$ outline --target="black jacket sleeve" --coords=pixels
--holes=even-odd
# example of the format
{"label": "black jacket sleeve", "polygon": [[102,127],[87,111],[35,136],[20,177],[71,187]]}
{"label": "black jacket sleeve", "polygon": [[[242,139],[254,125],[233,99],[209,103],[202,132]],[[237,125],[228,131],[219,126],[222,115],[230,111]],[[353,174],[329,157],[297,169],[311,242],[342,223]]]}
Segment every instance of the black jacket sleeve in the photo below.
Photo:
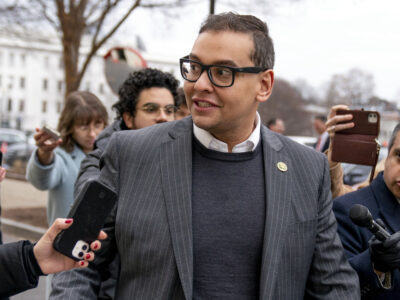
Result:
{"label": "black jacket sleeve", "polygon": [[5,244],[0,246],[0,298],[7,297],[37,286],[39,276],[43,274],[33,254],[33,245],[28,241],[20,241],[13,243]]}

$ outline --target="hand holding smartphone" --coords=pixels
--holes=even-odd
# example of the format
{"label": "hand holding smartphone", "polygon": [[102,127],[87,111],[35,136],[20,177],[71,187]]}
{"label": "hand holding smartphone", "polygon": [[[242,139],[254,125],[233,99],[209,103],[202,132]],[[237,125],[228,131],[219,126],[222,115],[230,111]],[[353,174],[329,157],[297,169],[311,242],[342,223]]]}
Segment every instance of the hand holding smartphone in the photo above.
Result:
{"label": "hand holding smartphone", "polygon": [[73,218],[74,220],[73,224],[67,229],[59,233],[54,241],[53,245],[56,250],[69,257],[75,260],[80,260],[84,258],[86,253],[90,250],[90,243],[97,239],[99,233],[102,228],[107,217],[110,213],[116,203],[117,197],[116,193],[103,184],[98,181],[92,181],[87,184],[85,189],[79,194],[67,218]]}
{"label": "hand holding smartphone", "polygon": [[374,166],[376,165],[380,149],[380,145],[377,139],[379,134],[380,124],[380,114],[376,111],[352,110],[338,110],[336,115],[343,115],[352,114],[354,118],[348,122],[354,122],[354,127],[335,132],[332,142],[332,160],[338,162],[343,162],[363,165]]}
{"label": "hand holding smartphone", "polygon": [[61,138],[61,136],[59,132],[46,125],[44,126],[43,126],[41,130],[47,134],[53,139],[56,141]]}

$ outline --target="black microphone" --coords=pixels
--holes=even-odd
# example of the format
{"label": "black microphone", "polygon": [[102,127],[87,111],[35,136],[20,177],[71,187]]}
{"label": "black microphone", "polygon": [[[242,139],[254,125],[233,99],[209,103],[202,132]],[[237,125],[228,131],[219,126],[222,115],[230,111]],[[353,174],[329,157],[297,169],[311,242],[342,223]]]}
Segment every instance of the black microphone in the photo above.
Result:
{"label": "black microphone", "polygon": [[390,237],[390,235],[383,227],[373,220],[372,216],[370,212],[367,207],[364,206],[359,204],[356,204],[351,207],[349,215],[354,224],[355,224],[361,227],[365,227],[372,233],[373,233],[378,240],[383,241]]}

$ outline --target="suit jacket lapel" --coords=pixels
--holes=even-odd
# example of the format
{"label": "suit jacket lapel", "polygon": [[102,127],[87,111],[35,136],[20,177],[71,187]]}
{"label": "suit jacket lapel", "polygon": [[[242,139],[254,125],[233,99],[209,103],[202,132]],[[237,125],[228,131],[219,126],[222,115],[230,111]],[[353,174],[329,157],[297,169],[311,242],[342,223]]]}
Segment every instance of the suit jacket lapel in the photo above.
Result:
{"label": "suit jacket lapel", "polygon": [[380,216],[388,227],[389,231],[394,232],[400,231],[400,224],[398,221],[400,218],[400,211],[399,204],[384,182],[383,173],[380,173],[376,179],[370,185],[375,198],[379,207],[382,212]]}
{"label": "suit jacket lapel", "polygon": [[168,220],[177,267],[182,286],[186,299],[192,299],[193,277],[192,220],[191,193],[192,195],[192,123],[191,118],[187,118],[176,123],[170,133],[171,139],[161,145],[160,158],[162,187],[164,194]]}
{"label": "suit jacket lapel", "polygon": [[[290,180],[291,176],[291,162],[289,157],[280,151],[284,147],[278,137],[263,127],[261,131],[262,135],[264,158],[264,163],[266,187],[266,215],[264,239],[260,280],[260,299],[272,299],[279,266],[281,257],[280,256],[282,245],[285,239],[289,220],[291,197]],[[287,167],[286,172],[283,164],[278,165],[279,162],[284,163]]]}

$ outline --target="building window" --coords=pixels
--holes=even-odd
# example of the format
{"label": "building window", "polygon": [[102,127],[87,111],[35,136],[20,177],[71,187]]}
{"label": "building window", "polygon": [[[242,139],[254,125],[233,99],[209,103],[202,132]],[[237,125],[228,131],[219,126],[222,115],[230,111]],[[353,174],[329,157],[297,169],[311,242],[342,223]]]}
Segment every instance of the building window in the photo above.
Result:
{"label": "building window", "polygon": [[43,90],[47,90],[48,88],[48,81],[49,80],[45,79],[43,81]]}
{"label": "building window", "polygon": [[2,65],[3,55],[2,51],[1,53],[0,51],[0,65]]}
{"label": "building window", "polygon": [[49,58],[50,57],[46,56],[44,58],[44,64],[45,68],[49,68]]}
{"label": "building window", "polygon": [[21,99],[19,103],[19,112],[24,112],[25,104],[24,100]]}
{"label": "building window", "polygon": [[9,78],[8,89],[12,89],[13,88],[13,84],[14,78],[13,76],[9,76]]}
{"label": "building window", "polygon": [[100,94],[104,94],[104,86],[105,85],[101,84],[99,86],[99,92]]}
{"label": "building window", "polygon": [[60,92],[62,92],[63,86],[63,81],[61,80],[59,80],[57,84],[58,90]]}
{"label": "building window", "polygon": [[12,111],[12,99],[10,98],[9,97],[7,107],[7,111],[10,112]]}
{"label": "building window", "polygon": [[24,89],[25,87],[25,79],[26,78],[22,77],[20,79],[20,88]]}
{"label": "building window", "polygon": [[57,102],[56,107],[57,113],[60,113],[62,109],[63,105],[63,103],[61,102]]}
{"label": "building window", "polygon": [[2,76],[0,74],[0,88],[2,85]]}
{"label": "building window", "polygon": [[42,102],[42,113],[46,113],[47,111],[47,101],[45,100],[43,101]]}
{"label": "building window", "polygon": [[61,55],[59,62],[59,69],[64,69],[64,63],[63,58]]}
{"label": "building window", "polygon": [[23,54],[25,53],[21,54],[20,58],[21,56],[21,62],[22,66],[25,66],[26,58],[25,54]]}
{"label": "building window", "polygon": [[14,65],[14,53],[10,53],[9,56],[9,65],[12,66]]}
{"label": "building window", "polygon": [[86,85],[86,91],[90,92],[90,82],[87,82]]}

